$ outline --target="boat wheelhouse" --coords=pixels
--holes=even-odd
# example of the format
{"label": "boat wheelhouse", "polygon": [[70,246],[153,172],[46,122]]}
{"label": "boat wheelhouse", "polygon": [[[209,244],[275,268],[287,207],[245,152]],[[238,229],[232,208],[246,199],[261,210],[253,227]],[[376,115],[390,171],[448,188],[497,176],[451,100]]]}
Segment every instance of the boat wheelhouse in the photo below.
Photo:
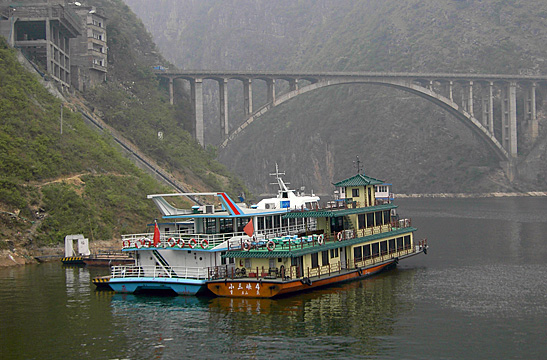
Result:
{"label": "boat wheelhouse", "polygon": [[403,259],[427,251],[427,240],[414,240],[414,233],[417,229],[413,227],[410,219],[400,219],[394,216],[396,206],[391,201],[377,200],[375,187],[385,182],[359,174],[333,185],[343,189],[345,200],[332,203],[327,208],[297,211],[290,211],[281,217],[280,222],[305,221],[305,231],[266,235],[262,240],[262,244],[243,243],[241,247],[229,247],[222,257],[227,262],[236,264],[230,267],[222,265],[214,268],[207,284],[209,290],[218,296],[237,297],[274,297],[307,290],[340,282],[366,277],[394,267]]}
{"label": "boat wheelhouse", "polygon": [[276,162],[276,169],[275,173],[270,173],[270,176],[275,176],[276,182],[269,184],[278,186],[278,193],[276,197],[262,199],[255,207],[259,209],[291,209],[295,210],[314,209],[318,207],[320,198],[311,192],[311,195],[307,195],[302,192],[298,193],[294,190],[288,188],[289,183],[284,182],[281,176],[286,174],[279,172],[278,165]]}

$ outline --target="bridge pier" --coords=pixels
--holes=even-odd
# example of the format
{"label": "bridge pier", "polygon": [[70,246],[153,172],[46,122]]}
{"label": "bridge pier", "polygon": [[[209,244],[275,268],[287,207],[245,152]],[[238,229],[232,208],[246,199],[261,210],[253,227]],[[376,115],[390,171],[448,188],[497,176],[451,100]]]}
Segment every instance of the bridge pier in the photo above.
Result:
{"label": "bridge pier", "polygon": [[501,105],[502,121],[502,145],[507,151],[511,157],[517,157],[517,129],[516,106],[516,82],[512,81],[506,86],[502,87],[502,101]]}
{"label": "bridge pier", "polygon": [[267,103],[274,103],[275,101],[275,80],[273,79],[266,79],[267,91]]}
{"label": "bridge pier", "polygon": [[217,79],[219,86],[219,102],[220,124],[221,134],[223,139],[226,138],[229,132],[228,115],[228,90],[227,85],[228,79],[224,78],[222,79]]}
{"label": "bridge pier", "polygon": [[169,88],[170,104],[173,105],[174,105],[174,79],[171,77],[169,77]]}
{"label": "bridge pier", "polygon": [[244,113],[245,117],[246,117],[250,116],[253,112],[252,95],[252,82],[250,78],[246,78],[242,80],[244,88],[243,94],[244,98]]}
{"label": "bridge pier", "polygon": [[493,98],[493,82],[488,82],[487,86],[482,89],[482,122],[485,127],[492,134],[494,134],[494,125],[493,127],[494,120],[493,103],[494,105]]}
{"label": "bridge pier", "polygon": [[528,122],[530,135],[532,142],[536,139],[538,135],[538,122],[536,110],[536,89],[537,85],[534,81],[525,91],[524,108],[525,106],[525,121]]}
{"label": "bridge pier", "polygon": [[199,78],[195,78],[190,80],[191,88],[191,98],[193,106],[194,123],[194,127],[195,137],[199,143],[203,146],[204,144],[204,132],[203,109],[203,92],[202,88],[203,84],[203,79]]}

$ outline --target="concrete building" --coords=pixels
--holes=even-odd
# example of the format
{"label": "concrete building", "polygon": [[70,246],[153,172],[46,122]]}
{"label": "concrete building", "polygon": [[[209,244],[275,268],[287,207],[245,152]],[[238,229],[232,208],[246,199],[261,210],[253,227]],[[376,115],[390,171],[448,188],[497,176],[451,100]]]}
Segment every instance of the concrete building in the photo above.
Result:
{"label": "concrete building", "polygon": [[106,80],[107,68],[107,56],[106,17],[102,11],[91,6],[86,6],[80,3],[76,2],[70,5],[70,8],[78,15],[81,20],[81,24],[82,34],[71,41],[71,65],[72,85],[80,91],[84,91],[88,88],[100,83]]}
{"label": "concrete building", "polygon": [[46,72],[63,87],[70,87],[71,78],[70,71],[71,66],[70,57],[70,39],[80,35],[80,18],[66,6],[57,2],[25,3],[20,2],[3,5],[6,3],[0,4],[0,31],[7,39],[10,45],[20,49],[25,56],[35,63],[41,70]]}
{"label": "concrete building", "polygon": [[37,70],[48,74],[64,88],[68,88],[72,85],[76,89],[83,91],[105,80],[107,71],[106,16],[101,10],[88,6],[76,1],[56,0],[33,0],[16,2],[4,0],[0,0],[0,35],[5,36],[10,45],[20,49],[23,54],[36,65]]}

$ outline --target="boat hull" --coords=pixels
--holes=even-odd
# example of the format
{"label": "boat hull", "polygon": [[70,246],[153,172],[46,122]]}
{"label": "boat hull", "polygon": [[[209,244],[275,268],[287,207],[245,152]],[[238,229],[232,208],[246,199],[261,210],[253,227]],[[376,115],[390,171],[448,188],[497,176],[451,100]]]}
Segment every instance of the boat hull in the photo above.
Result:
{"label": "boat hull", "polygon": [[393,260],[388,262],[361,269],[355,269],[328,276],[296,279],[291,281],[287,281],[260,279],[236,279],[210,281],[207,285],[208,289],[216,296],[231,297],[268,298],[277,297],[298,292],[305,291],[361,278],[368,277],[396,266],[397,261]]}
{"label": "boat hull", "polygon": [[108,283],[114,292],[125,293],[131,293],[151,291],[160,291],[171,290],[180,295],[196,295],[207,291],[206,280],[182,279],[157,278],[139,277],[136,278],[111,278]]}

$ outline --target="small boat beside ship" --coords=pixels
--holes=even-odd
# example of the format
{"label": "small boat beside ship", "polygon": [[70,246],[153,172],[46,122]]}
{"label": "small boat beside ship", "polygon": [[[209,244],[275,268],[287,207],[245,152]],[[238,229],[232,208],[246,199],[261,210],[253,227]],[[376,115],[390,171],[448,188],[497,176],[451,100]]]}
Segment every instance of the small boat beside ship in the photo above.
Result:
{"label": "small boat beside ship", "polygon": [[[115,292],[130,293],[151,290],[169,290],[181,295],[213,294],[217,296],[271,298],[365,277],[393,268],[403,259],[427,252],[427,240],[416,241],[410,219],[400,219],[390,198],[376,199],[377,187],[389,185],[361,173],[333,185],[344,192],[344,197],[324,208],[319,207],[319,199],[290,198],[290,191],[280,183],[278,198],[290,203],[282,205],[271,198],[263,204],[276,204],[261,207],[235,203],[226,193],[194,193],[149,195],[163,214],[163,220],[153,224],[154,232],[122,236],[122,250],[133,254],[136,262],[132,265],[113,266],[109,280],[101,280],[101,284],[106,282]],[[204,197],[210,199],[208,204],[179,210],[166,201],[167,197],[188,195]]]}

